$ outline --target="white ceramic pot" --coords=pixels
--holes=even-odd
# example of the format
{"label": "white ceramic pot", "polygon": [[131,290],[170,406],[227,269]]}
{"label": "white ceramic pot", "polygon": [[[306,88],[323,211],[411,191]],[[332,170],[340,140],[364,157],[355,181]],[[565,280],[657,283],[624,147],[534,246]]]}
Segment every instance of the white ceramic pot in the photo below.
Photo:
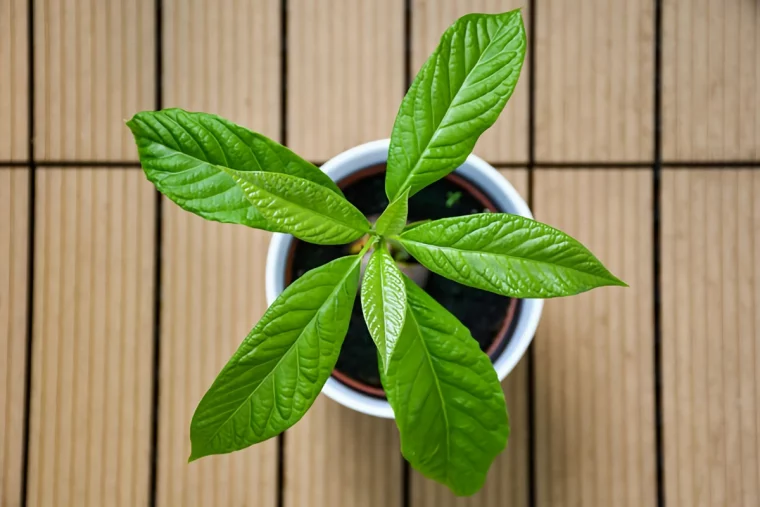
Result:
{"label": "white ceramic pot", "polygon": [[[470,155],[465,162],[456,172],[477,186],[501,209],[507,212],[532,218],[530,209],[511,184],[490,165],[476,155]],[[515,366],[524,354],[533,338],[542,312],[543,300],[523,299],[515,322],[512,326],[513,331],[506,347],[493,361],[499,380],[503,380]],[[387,161],[389,143],[387,139],[367,143],[353,148],[336,156],[322,166],[322,170],[337,182],[357,171]],[[322,392],[343,405],[363,413],[385,418],[393,418],[393,412],[388,402],[362,393],[331,377],[327,381]],[[266,293],[268,304],[272,304],[285,287],[286,260],[293,238],[286,234],[274,234],[268,251],[266,267]]]}

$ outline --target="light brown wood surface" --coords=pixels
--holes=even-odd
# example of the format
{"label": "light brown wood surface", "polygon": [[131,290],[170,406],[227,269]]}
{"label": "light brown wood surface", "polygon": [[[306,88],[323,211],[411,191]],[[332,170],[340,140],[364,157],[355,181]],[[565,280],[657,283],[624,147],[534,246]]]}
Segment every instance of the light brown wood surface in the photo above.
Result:
{"label": "light brown wood surface", "polygon": [[352,411],[321,395],[303,419],[285,434],[284,502],[286,507],[317,505],[322,506],[336,506],[399,507],[403,506],[402,485],[402,460],[397,430],[393,421],[379,419]]}
{"label": "light brown wood surface", "polygon": [[758,285],[760,274],[760,171],[716,169],[708,170],[666,170],[662,184],[662,271],[663,303],[662,312],[664,439],[666,504],[677,506],[754,506],[760,504],[760,440],[758,430],[760,415],[760,390],[757,373],[760,368],[760,292]]}
{"label": "light brown wood surface", "polygon": [[[0,506],[20,507],[25,447],[29,456],[26,506],[128,507],[151,505],[151,417],[158,415],[155,504],[161,507],[213,506],[316,506],[404,506],[403,464],[394,423],[356,414],[323,397],[287,435],[237,453],[188,463],[190,418],[204,391],[266,308],[262,281],[269,234],[205,221],[163,200],[162,263],[156,267],[156,194],[137,167],[78,167],[76,161],[135,161],[137,150],[122,120],[157,105],[156,0],[33,0],[34,93],[30,96],[27,0],[0,0],[0,166],[0,330],[0,442]],[[534,170],[535,216],[574,235],[632,287],[603,289],[573,298],[548,301],[534,346],[533,380],[523,360],[504,383],[514,429],[509,447],[497,460],[482,493],[464,500],[410,470],[407,503],[415,507],[528,505],[532,479],[537,507],[648,507],[656,504],[653,182],[651,169],[584,169],[582,162],[652,162],[654,156],[655,2],[616,0],[538,0],[533,13],[513,0],[325,0],[162,0],[162,105],[217,113],[278,140],[284,130],[289,147],[309,160],[322,161],[362,142],[388,137],[405,88],[407,56],[413,76],[447,26],[460,14],[523,8],[524,17],[535,15],[535,76],[524,72],[519,86],[494,130],[484,135],[474,152],[495,163],[528,162],[528,87],[535,85],[536,160],[580,167]],[[754,507],[760,503],[760,410],[759,354],[760,171],[756,166],[736,170],[717,165],[711,169],[666,169],[662,175],[661,318],[664,493],[667,507]],[[662,0],[662,145],[664,161],[760,161],[760,4],[755,0]],[[35,233],[30,407],[25,414],[28,233]],[[40,162],[69,161],[68,167],[36,167],[34,229],[28,222],[29,145]],[[159,378],[153,378],[155,283],[155,269],[161,273]],[[519,191],[527,193],[527,170],[505,172]],[[29,97],[34,98],[35,139],[28,139]],[[530,396],[536,413],[532,429],[527,418]],[[155,381],[159,387],[159,406],[152,407]],[[28,439],[22,434],[27,414],[30,424]]]}
{"label": "light brown wood surface", "polygon": [[581,0],[574,2],[563,0],[544,0],[536,5],[536,76],[536,157],[538,161],[565,162],[648,161],[653,160],[654,40],[654,2],[622,0]]}
{"label": "light brown wood surface", "polygon": [[[529,15],[527,3],[515,0],[478,0],[465,2],[457,0],[413,0],[412,5],[412,79],[437,45],[443,32],[459,17],[472,12],[499,13],[521,8],[527,31]],[[496,123],[479,139],[475,153],[493,163],[510,162],[526,162],[528,157],[528,108],[530,81],[528,65],[526,60],[516,89]]]}
{"label": "light brown wood surface", "polygon": [[149,493],[150,428],[152,419],[154,235],[154,191],[138,171],[131,169],[38,168],[36,200],[33,354],[29,450],[28,506],[33,507],[60,505],[90,507],[147,505]]}
{"label": "light brown wood surface", "polygon": [[21,505],[23,433],[25,402],[25,376],[27,332],[28,238],[29,212],[28,205],[29,187],[29,170],[25,168],[1,168],[0,173],[0,330],[0,428],[0,506],[17,507]]}
{"label": "light brown wood surface", "polygon": [[[164,199],[163,261],[162,265],[161,366],[158,443],[157,506],[162,507],[214,505],[275,506],[277,491],[277,438],[235,454],[207,458],[187,464],[190,451],[189,428],[193,412],[204,393],[266,308],[264,289],[264,265],[269,234],[244,227],[209,222],[182,210],[168,199]],[[216,113],[278,140],[280,128],[280,1],[272,0],[251,3],[228,0],[221,2],[168,0],[165,4],[164,106]]]}
{"label": "light brown wood surface", "polygon": [[547,301],[535,341],[535,421],[537,506],[542,507],[576,505],[587,507],[643,507],[656,505],[656,466],[654,386],[652,181],[652,171],[631,169],[600,169],[596,170],[538,170],[534,177],[534,212],[537,218],[570,234],[592,250],[611,271],[629,284],[630,288],[603,288],[578,296]]}
{"label": "light brown wood surface", "polygon": [[[530,429],[528,421],[528,398],[529,394],[527,358],[526,355],[502,383],[510,419],[511,433],[507,449],[495,459],[483,489],[472,497],[457,497],[444,486],[429,480],[415,471],[411,471],[410,506],[415,507],[495,507],[505,505],[516,507],[528,507],[529,471],[529,443]],[[507,169],[499,171],[511,183],[524,199],[528,200],[528,174],[526,169]]]}
{"label": "light brown wood surface", "polygon": [[[311,0],[293,0],[288,4],[287,131],[289,147],[308,160],[324,161],[357,144],[389,137],[395,115],[405,90],[404,75],[403,15],[404,3],[400,0],[355,2],[351,0],[333,0],[326,2]],[[402,463],[397,432],[393,423],[352,412],[322,396],[301,422],[285,434],[284,500],[287,507],[306,505],[356,506],[402,506]]]}
{"label": "light brown wood surface", "polygon": [[280,43],[280,0],[257,0],[253,2],[234,0],[165,0],[163,44],[164,54],[164,88],[163,107],[180,107],[187,110],[215,113],[274,139],[280,138],[280,62],[281,58]]}
{"label": "light brown wood surface", "polygon": [[137,160],[133,139],[123,122],[140,110],[155,108],[155,2],[151,0],[111,0],[103,2],[86,2],[78,0],[35,0],[35,157],[39,160]]}
{"label": "light brown wood surface", "polygon": [[663,156],[665,160],[691,161],[724,160],[760,160],[760,4],[753,0],[668,0],[663,3],[663,68],[662,83]]}
{"label": "light brown wood surface", "polygon": [[404,78],[404,0],[367,0],[359,2],[352,0],[290,0],[288,24],[287,99],[288,145],[307,160],[324,161],[351,147],[366,142],[390,137],[395,116],[406,89]]}
{"label": "light brown wood surface", "polygon": [[161,507],[218,505],[253,506],[274,506],[277,492],[277,440],[273,439],[237,453],[204,458],[189,464],[190,446],[189,427],[195,408],[214,379],[265,310],[264,271],[268,234],[244,227],[205,221],[165,199],[162,267],[161,362],[159,421],[157,505]]}
{"label": "light brown wood surface", "polygon": [[0,160],[24,160],[28,158],[28,63],[27,2],[23,0],[0,0]]}

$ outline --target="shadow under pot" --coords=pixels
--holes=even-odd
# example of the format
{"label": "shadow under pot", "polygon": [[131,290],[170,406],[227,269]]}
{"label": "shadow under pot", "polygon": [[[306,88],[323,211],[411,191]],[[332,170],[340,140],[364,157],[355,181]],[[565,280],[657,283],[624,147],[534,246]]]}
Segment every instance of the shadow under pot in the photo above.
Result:
{"label": "shadow under pot", "polygon": [[[532,339],[541,311],[541,301],[513,299],[460,284],[429,271],[402,253],[397,259],[402,270],[467,327],[481,348],[491,359],[501,380],[514,367]],[[464,165],[483,165],[488,177],[479,185],[459,169],[415,194],[409,201],[408,222],[490,212],[507,212],[531,215],[524,202],[492,167],[472,155]],[[348,330],[335,368],[323,392],[340,403],[361,412],[383,417],[393,417],[380,381],[377,351],[364,321],[360,298],[357,293]],[[379,216],[388,204],[385,188],[385,156],[388,142],[379,141],[358,147],[338,156],[325,165],[326,171],[336,181],[347,199],[371,220]],[[341,257],[356,254],[361,246],[356,244],[330,246],[310,244],[289,236],[277,234],[273,239],[267,264],[267,299],[270,304],[282,290],[310,270]],[[383,160],[374,160],[370,157],[354,157],[353,163],[343,160],[344,156],[358,150],[376,152]],[[489,178],[510,190],[499,195],[488,183]],[[335,174],[328,169],[331,164],[340,168],[353,164],[350,169]],[[498,202],[518,201],[511,210]],[[512,192],[508,199],[503,194]]]}

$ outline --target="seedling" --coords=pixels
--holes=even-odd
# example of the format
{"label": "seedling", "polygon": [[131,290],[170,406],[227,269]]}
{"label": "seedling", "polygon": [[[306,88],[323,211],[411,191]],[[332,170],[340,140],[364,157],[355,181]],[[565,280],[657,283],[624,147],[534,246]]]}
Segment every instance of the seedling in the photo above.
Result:
{"label": "seedling", "polygon": [[459,19],[444,33],[437,48],[422,67],[403,100],[392,131],[385,184],[389,204],[373,226],[323,172],[278,143],[217,116],[174,109],[139,113],[127,123],[134,135],[145,174],[160,192],[183,208],[207,219],[291,234],[301,240],[322,245],[361,244],[357,252],[307,272],[284,290],[230,359],[199,404],[191,422],[191,461],[205,456],[236,451],[278,435],[296,423],[312,405],[335,366],[359,288],[361,258],[370,253],[359,292],[365,320],[377,348],[382,383],[400,432],[401,452],[414,468],[465,496],[480,490],[492,461],[506,446],[510,428],[503,393],[491,362],[466,327],[401,272],[387,245],[402,249],[433,272],[460,283],[514,298],[547,298],[570,295],[607,285],[626,285],[608,271],[585,247],[561,231],[524,217],[502,213],[480,213],[407,225],[408,198],[463,164],[481,134],[494,123],[515,88],[525,55],[526,38],[519,10],[496,15],[470,14]]}

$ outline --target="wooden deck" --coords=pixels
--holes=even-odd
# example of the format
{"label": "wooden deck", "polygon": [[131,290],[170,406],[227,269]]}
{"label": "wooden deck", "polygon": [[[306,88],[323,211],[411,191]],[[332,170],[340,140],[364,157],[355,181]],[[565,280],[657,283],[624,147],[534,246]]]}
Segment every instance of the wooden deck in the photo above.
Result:
{"label": "wooden deck", "polygon": [[[523,507],[755,507],[760,505],[760,3],[753,0],[217,0],[0,0],[0,507],[218,506]],[[504,115],[475,150],[498,168],[530,202],[537,217],[578,237],[631,286],[629,290],[603,289],[575,298],[549,301],[531,352],[504,383],[514,428],[509,448],[498,459],[481,494],[460,500],[403,464],[394,423],[356,414],[322,397],[303,420],[283,436],[242,452],[188,464],[190,416],[206,387],[266,307],[263,280],[268,233],[204,221],[159,198],[143,177],[124,120],[138,110],[172,106],[216,112],[283,142],[316,163],[361,142],[387,137],[406,86],[449,22],[467,11],[507,11],[522,4],[528,25],[530,62]]]}

